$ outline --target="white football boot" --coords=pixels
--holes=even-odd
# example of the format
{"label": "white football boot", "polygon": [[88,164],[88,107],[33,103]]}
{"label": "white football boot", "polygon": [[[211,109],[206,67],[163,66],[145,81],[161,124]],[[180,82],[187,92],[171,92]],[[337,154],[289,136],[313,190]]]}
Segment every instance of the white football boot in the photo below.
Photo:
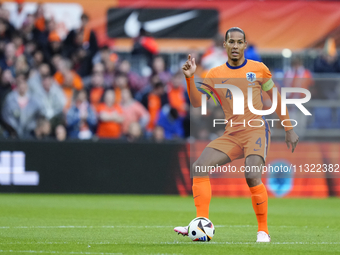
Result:
{"label": "white football boot", "polygon": [[176,233],[181,234],[184,236],[188,236],[188,229],[191,223],[196,219],[198,218],[196,218],[192,220],[188,225],[189,226],[181,227],[175,227],[174,230]]}
{"label": "white football boot", "polygon": [[184,227],[175,227],[174,230],[176,233],[181,234],[184,236],[188,236],[188,226]]}
{"label": "white football boot", "polygon": [[266,232],[262,231],[258,231],[260,232],[257,232],[257,241],[255,242],[269,242],[271,241],[270,234],[269,236]]}

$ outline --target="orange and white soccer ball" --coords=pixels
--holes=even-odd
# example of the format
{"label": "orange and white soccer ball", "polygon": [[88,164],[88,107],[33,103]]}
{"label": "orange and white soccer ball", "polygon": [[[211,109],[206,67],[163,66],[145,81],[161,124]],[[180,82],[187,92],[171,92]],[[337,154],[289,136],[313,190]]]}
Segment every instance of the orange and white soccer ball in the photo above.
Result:
{"label": "orange and white soccer ball", "polygon": [[215,229],[213,223],[208,219],[203,217],[199,217],[194,219],[189,223],[188,230],[188,234],[189,238],[193,241],[199,241],[206,242],[210,241],[213,237],[215,233]]}

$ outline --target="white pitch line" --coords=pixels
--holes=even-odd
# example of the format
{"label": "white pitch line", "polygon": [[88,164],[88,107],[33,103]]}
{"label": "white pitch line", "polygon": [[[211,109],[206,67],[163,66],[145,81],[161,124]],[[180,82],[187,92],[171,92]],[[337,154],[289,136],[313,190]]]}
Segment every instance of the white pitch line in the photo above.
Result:
{"label": "white pitch line", "polygon": [[[96,228],[172,228],[175,226],[0,226],[0,229],[69,229]],[[215,227],[220,228],[250,228],[257,227],[257,225],[215,225]],[[320,228],[324,227],[329,228],[329,226],[288,226],[282,225],[284,226],[271,226],[271,228],[306,228],[315,227]]]}
{"label": "white pitch line", "polygon": [[124,253],[109,253],[91,252],[69,252],[51,251],[45,251],[25,250],[0,250],[0,253],[38,253],[45,254],[43,253],[56,254],[81,254],[98,255],[120,255]]}
{"label": "white pitch line", "polygon": [[85,245],[83,244],[90,245],[96,244],[94,245],[103,244],[115,244],[117,243],[109,242],[53,242],[47,241],[45,242],[0,242],[0,245],[15,245],[19,244],[20,245],[37,244],[78,244]]}
{"label": "white pitch line", "polygon": [[[259,245],[258,243],[254,242],[213,242],[215,241],[209,242],[183,242],[176,241],[172,242],[136,242],[141,245],[160,244],[174,245],[178,244],[195,245],[224,245],[222,244],[229,245],[248,245],[250,244]],[[35,244],[70,244],[93,245],[99,245],[103,244],[108,245],[108,244],[113,245],[117,245],[136,244],[132,242],[127,243],[107,242],[7,242],[1,242],[0,244],[3,245],[13,245],[18,244],[22,245]],[[272,242],[268,244],[283,245],[290,245],[294,244],[301,245],[339,245],[340,243],[340,242]]]}
{"label": "white pitch line", "polygon": [[[51,251],[46,251],[38,250],[40,251],[30,250],[23,251],[19,250],[0,250],[0,253],[31,253],[50,254],[69,254],[94,255],[121,255],[124,253],[109,253],[91,252],[69,252]],[[168,254],[170,253],[152,253],[147,255],[181,255],[183,254],[174,253]]]}
{"label": "white pitch line", "polygon": [[8,229],[12,228],[21,229],[30,229],[34,228],[41,229],[48,229],[52,228],[61,229],[67,229],[86,228],[171,228],[174,226],[0,226],[0,229]]}
{"label": "white pitch line", "polygon": [[[218,244],[237,245],[247,245],[252,244],[261,245],[260,243],[252,242],[160,242],[158,243],[153,243],[156,244],[167,244],[171,245],[176,244],[199,244],[203,245],[207,244],[211,245]],[[311,245],[318,245],[322,244],[327,245],[339,245],[340,243],[340,242],[271,242],[267,244],[270,245],[274,244],[281,245],[290,245],[294,244]]]}

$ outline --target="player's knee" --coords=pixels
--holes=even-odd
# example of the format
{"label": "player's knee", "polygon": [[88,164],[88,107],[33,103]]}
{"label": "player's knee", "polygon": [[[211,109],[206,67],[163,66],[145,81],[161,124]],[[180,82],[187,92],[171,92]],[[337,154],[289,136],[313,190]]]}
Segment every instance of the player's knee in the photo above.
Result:
{"label": "player's knee", "polygon": [[246,158],[245,163],[245,165],[248,166],[260,166],[264,164],[263,159],[261,156],[257,155],[250,155]]}
{"label": "player's knee", "polygon": [[256,171],[254,172],[245,172],[245,178],[248,179],[252,180],[253,179],[260,179],[262,174],[260,173],[262,172],[258,172]]}
{"label": "player's knee", "polygon": [[259,178],[260,182],[261,180],[263,161],[262,157],[261,157],[257,155],[251,155],[247,157],[245,163],[246,168],[245,169],[245,177],[249,186],[249,184],[257,183]]}
{"label": "player's knee", "polygon": [[193,177],[198,176],[208,176],[209,174],[209,168],[210,167],[206,166],[205,162],[203,162],[199,159],[194,162],[191,171],[192,169],[192,175]]}

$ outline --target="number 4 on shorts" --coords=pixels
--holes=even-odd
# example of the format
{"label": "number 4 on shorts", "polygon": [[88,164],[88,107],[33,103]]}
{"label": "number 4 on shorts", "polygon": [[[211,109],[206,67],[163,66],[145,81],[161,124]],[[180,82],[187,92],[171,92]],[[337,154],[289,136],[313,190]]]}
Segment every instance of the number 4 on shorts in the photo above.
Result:
{"label": "number 4 on shorts", "polygon": [[258,146],[261,147],[262,146],[261,139],[262,138],[258,138],[258,141],[257,139],[256,144],[260,145]]}

